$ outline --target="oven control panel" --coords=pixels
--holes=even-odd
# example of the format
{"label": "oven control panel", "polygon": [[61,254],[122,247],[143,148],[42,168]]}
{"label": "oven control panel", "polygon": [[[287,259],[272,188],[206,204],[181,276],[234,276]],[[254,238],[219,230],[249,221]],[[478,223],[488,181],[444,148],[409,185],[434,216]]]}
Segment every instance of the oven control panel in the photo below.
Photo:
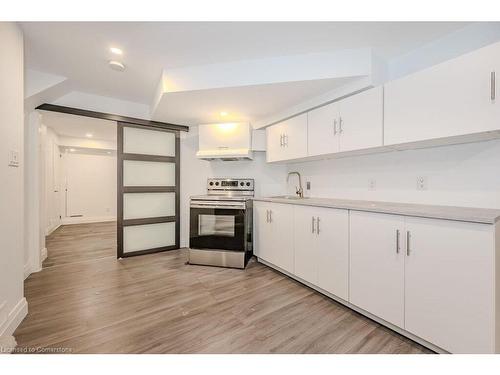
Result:
{"label": "oven control panel", "polygon": [[218,191],[254,191],[254,180],[246,178],[209,178],[207,182],[207,190],[209,191],[213,190]]}

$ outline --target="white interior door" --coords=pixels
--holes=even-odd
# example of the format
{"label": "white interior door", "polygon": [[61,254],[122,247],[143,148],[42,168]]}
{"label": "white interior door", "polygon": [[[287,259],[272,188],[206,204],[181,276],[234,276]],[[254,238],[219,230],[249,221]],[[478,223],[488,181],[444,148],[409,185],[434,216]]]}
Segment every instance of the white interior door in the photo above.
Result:
{"label": "white interior door", "polygon": [[177,131],[160,128],[155,128],[125,123],[118,123],[118,257],[124,257],[179,248],[179,135]]}

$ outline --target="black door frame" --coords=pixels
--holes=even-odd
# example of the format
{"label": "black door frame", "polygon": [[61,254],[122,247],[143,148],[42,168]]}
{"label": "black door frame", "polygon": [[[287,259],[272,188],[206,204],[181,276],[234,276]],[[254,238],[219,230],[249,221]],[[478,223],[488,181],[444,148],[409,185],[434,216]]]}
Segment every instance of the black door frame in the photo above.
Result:
{"label": "black door frame", "polygon": [[[161,252],[180,248],[180,134],[179,130],[168,129],[164,128],[154,128],[147,126],[118,121],[117,124],[117,228],[117,258],[121,258],[139,255]],[[152,193],[166,192],[175,192],[175,216],[171,216],[137,219],[123,219],[123,195],[126,193]],[[175,134],[175,157],[154,155],[132,154],[123,152],[123,129],[126,127],[138,128],[157,131],[169,132]],[[125,160],[132,160],[175,163],[175,186],[139,186],[127,187],[123,186],[123,165]],[[123,228],[127,226],[162,223],[175,222],[175,244],[170,246],[166,246],[125,253],[123,249]]]}

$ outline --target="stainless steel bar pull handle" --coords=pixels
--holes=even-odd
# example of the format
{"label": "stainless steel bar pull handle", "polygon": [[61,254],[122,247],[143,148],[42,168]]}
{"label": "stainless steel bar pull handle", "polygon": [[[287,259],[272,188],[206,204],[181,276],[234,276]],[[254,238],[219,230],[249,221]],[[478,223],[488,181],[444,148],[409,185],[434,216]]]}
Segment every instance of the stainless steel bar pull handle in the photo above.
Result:
{"label": "stainless steel bar pull handle", "polygon": [[337,135],[337,119],[334,119],[333,123],[334,135]]}
{"label": "stainless steel bar pull handle", "polygon": [[491,82],[490,83],[491,95],[491,99],[493,102],[496,98],[496,72],[494,71],[492,72],[491,73],[490,78]]}
{"label": "stainless steel bar pull handle", "polygon": [[339,134],[343,133],[342,125],[343,123],[342,117],[340,115],[339,120]]}
{"label": "stainless steel bar pull handle", "polygon": [[272,210],[269,210],[269,222],[272,223]]}
{"label": "stainless steel bar pull handle", "polygon": [[284,142],[284,146],[287,147],[288,147],[288,135],[286,134],[284,134],[284,139],[283,137],[284,141],[282,142]]}
{"label": "stainless steel bar pull handle", "polygon": [[400,231],[398,228],[396,231],[396,253],[399,254],[400,250]]}
{"label": "stainless steel bar pull handle", "polygon": [[321,218],[317,217],[317,233],[319,236],[320,232],[320,219]]}
{"label": "stainless steel bar pull handle", "polygon": [[315,217],[312,217],[312,233],[315,233]]}
{"label": "stainless steel bar pull handle", "polygon": [[280,147],[283,147],[283,134],[280,134]]}
{"label": "stainless steel bar pull handle", "polygon": [[269,220],[269,210],[266,210],[266,221],[268,224]]}
{"label": "stainless steel bar pull handle", "polygon": [[410,231],[407,231],[406,234],[406,255],[409,256],[410,254],[410,241],[411,235]]}

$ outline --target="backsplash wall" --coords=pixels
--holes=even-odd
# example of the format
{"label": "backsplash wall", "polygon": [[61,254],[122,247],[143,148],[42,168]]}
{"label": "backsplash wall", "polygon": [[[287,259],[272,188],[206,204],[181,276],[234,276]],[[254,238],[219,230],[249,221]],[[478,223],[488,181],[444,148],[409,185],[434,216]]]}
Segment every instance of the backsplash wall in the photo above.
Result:
{"label": "backsplash wall", "polygon": [[[288,164],[288,171],[299,171],[303,177],[304,190],[307,181],[311,181],[311,190],[305,190],[305,196],[419,203],[446,205],[469,206],[500,209],[500,140],[406,151],[394,151],[386,153],[345,158]],[[424,177],[427,186],[425,190],[417,190],[417,177]],[[287,192],[293,194],[295,190],[296,177],[291,177]],[[375,189],[370,188],[370,181],[375,181]]]}

